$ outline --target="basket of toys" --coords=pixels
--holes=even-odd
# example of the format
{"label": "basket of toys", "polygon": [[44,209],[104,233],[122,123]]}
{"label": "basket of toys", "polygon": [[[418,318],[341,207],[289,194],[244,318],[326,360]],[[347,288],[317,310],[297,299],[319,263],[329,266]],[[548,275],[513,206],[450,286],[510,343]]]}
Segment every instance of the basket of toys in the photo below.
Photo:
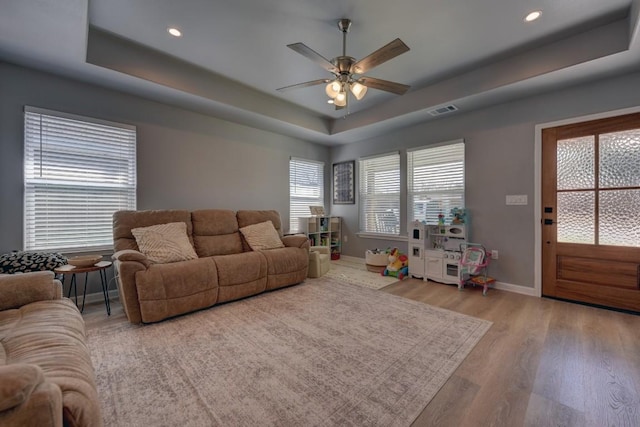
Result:
{"label": "basket of toys", "polygon": [[389,250],[371,249],[373,250],[367,250],[365,254],[365,259],[367,270],[381,274],[385,269],[389,262]]}

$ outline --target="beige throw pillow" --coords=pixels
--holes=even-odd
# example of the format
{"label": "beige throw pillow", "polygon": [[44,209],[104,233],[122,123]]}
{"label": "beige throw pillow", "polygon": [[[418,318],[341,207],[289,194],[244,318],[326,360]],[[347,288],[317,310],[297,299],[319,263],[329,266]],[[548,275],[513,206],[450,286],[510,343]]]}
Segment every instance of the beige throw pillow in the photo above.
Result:
{"label": "beige throw pillow", "polygon": [[253,251],[280,248],[285,247],[271,220],[261,223],[255,224],[240,228],[240,232],[242,233],[250,247]]}
{"label": "beige throw pillow", "polygon": [[166,263],[189,260],[198,258],[191,244],[187,235],[187,225],[183,222],[170,223],[132,229],[131,231],[135,238],[140,251],[151,261],[157,263]]}

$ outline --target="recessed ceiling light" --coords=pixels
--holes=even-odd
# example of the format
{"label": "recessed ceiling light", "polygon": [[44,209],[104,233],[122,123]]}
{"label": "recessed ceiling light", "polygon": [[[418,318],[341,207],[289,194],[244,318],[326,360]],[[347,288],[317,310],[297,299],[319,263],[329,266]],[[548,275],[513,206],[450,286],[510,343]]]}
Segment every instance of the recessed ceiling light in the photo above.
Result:
{"label": "recessed ceiling light", "polygon": [[537,19],[541,16],[541,11],[537,10],[539,11],[534,11],[529,13],[524,19],[527,22],[531,22]]}
{"label": "recessed ceiling light", "polygon": [[167,30],[170,35],[177,37],[181,37],[182,35],[181,31],[178,29],[174,27],[169,27]]}
{"label": "recessed ceiling light", "polygon": [[330,99],[326,101],[328,102],[326,103],[330,104],[334,104],[334,100],[332,99]]}

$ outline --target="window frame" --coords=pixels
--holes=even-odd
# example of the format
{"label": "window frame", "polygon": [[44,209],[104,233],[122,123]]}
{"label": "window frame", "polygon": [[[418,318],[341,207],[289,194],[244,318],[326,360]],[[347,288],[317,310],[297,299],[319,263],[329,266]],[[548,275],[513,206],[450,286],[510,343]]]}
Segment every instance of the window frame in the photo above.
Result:
{"label": "window frame", "polygon": [[[445,223],[450,223],[452,219],[450,211],[453,207],[465,208],[466,171],[465,150],[465,143],[463,139],[459,139],[431,145],[414,148],[407,151],[407,226],[415,220],[424,220],[428,224],[437,224],[437,214],[433,219],[433,214],[429,215],[429,211],[433,209],[427,206],[429,195],[436,196],[435,202],[446,205],[445,209],[439,209],[444,215]],[[456,172],[456,168],[461,176],[455,175],[449,180],[460,179],[461,181],[454,190],[438,187],[427,190],[415,191],[416,176],[415,171],[416,167],[415,163],[422,160],[421,168],[444,164],[453,165],[453,162],[445,158],[454,156],[456,150],[461,151],[461,159],[456,161],[462,163],[460,169],[453,166],[445,173]],[[425,199],[424,218],[416,218],[414,213],[418,210],[415,206],[415,199],[417,195]],[[432,180],[437,179],[440,183],[446,178],[436,175],[426,176],[422,174],[422,180]],[[435,160],[426,160],[431,156],[437,156]],[[415,156],[426,157],[422,159],[415,159]],[[438,157],[444,160],[437,161]]]}
{"label": "window frame", "polygon": [[29,106],[24,106],[24,123],[23,145],[23,249],[29,251],[52,251],[68,253],[97,252],[113,251],[112,213],[121,209],[137,209],[137,128],[131,125]]}
{"label": "window frame", "polygon": [[[298,223],[298,218],[312,216],[308,206],[321,206],[326,209],[325,194],[325,163],[321,161],[309,159],[305,159],[296,157],[290,157],[289,164],[289,232],[301,232]],[[319,186],[315,188],[319,195],[317,198],[310,197],[294,196],[292,192],[293,186],[292,165],[299,163],[301,168],[305,163],[308,168],[317,167]],[[302,200],[306,200],[310,203],[298,203],[294,204],[293,202],[296,197]],[[295,205],[298,209],[293,209]]]}
{"label": "window frame", "polygon": [[[401,233],[401,205],[402,183],[400,151],[394,151],[358,159],[358,210],[359,230],[358,235],[385,238],[399,238]],[[397,188],[389,188],[385,190],[396,190],[381,192],[372,189],[375,194],[367,189],[370,185],[376,185],[370,181],[376,177],[370,175],[377,172],[382,173],[392,172],[397,183],[390,182]],[[391,169],[377,171],[366,164],[377,161],[381,163],[380,166],[391,166]],[[366,209],[370,202],[375,202],[382,207],[383,211],[378,212],[377,209]],[[394,229],[391,233],[383,229],[390,227]],[[386,158],[387,164],[380,161]],[[368,226],[375,223],[374,227]]]}

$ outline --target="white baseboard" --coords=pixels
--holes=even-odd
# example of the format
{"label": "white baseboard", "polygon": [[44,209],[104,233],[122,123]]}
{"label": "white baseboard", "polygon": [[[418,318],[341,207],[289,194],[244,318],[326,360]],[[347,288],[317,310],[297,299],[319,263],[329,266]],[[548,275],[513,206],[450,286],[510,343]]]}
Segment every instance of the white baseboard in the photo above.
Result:
{"label": "white baseboard", "polygon": [[503,290],[511,292],[530,296],[539,297],[537,293],[536,289],[508,283],[496,281],[493,287],[489,287],[494,289]]}
{"label": "white baseboard", "polygon": [[[494,285],[489,287],[493,289],[503,290],[524,295],[531,296],[539,297],[536,289],[508,283],[496,281]],[[341,255],[341,259],[350,262],[360,262],[365,263],[365,259],[357,257]]]}
{"label": "white baseboard", "polygon": [[[524,295],[538,297],[536,289],[508,283],[496,281],[494,285],[489,287],[493,289],[503,290]],[[104,297],[101,291],[100,292],[92,293],[86,295],[86,303],[91,303],[104,302]],[[365,264],[365,258],[351,256],[341,255],[341,259],[345,261]],[[119,297],[117,289],[113,289],[109,291],[109,298],[111,301]],[[79,296],[79,301],[81,301],[81,296]]]}
{"label": "white baseboard", "polygon": [[[85,304],[97,303],[99,302],[104,303],[104,296],[102,292],[96,292],[94,293],[90,293],[86,295]],[[118,299],[119,295],[117,290],[113,289],[108,292],[110,302],[114,300],[114,299]],[[82,295],[80,292],[78,295],[78,303],[81,307],[82,303]],[[74,302],[75,298],[72,292],[72,294],[70,297]]]}

